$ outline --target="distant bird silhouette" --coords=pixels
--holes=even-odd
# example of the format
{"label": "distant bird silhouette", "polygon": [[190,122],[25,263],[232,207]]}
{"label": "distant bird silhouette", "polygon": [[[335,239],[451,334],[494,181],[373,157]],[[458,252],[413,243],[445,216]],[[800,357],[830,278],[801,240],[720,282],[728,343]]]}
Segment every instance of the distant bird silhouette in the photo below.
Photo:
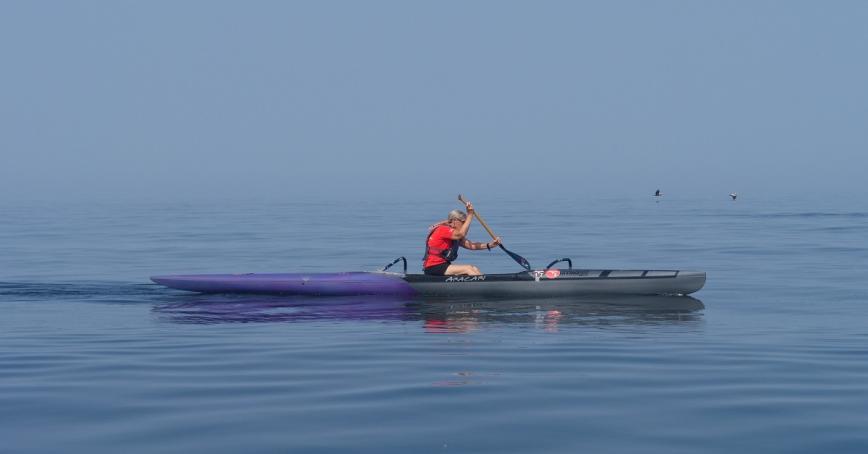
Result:
{"label": "distant bird silhouette", "polygon": [[661,197],[663,195],[660,190],[661,189],[657,189],[654,195],[656,197]]}
{"label": "distant bird silhouette", "polygon": [[729,196],[733,199],[731,200],[736,200],[737,196],[737,193],[733,193],[735,192],[729,194]]}

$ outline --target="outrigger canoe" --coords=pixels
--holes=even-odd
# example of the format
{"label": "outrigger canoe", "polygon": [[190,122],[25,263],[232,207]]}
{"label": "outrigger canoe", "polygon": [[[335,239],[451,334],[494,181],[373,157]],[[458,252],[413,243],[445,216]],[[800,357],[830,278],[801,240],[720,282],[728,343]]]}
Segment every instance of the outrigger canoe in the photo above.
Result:
{"label": "outrigger canoe", "polygon": [[[435,276],[406,273],[406,259],[400,257],[378,272],[242,274],[167,275],[150,277],[153,282],[170,288],[203,293],[237,293],[322,296],[345,296],[362,295],[506,297],[556,297],[590,295],[688,295],[704,287],[707,273],[698,271],[654,270],[573,269],[570,259],[558,259],[545,269],[475,276]],[[404,259],[404,273],[387,272],[388,267]],[[569,269],[557,269],[550,266],[560,261],[569,261]]]}

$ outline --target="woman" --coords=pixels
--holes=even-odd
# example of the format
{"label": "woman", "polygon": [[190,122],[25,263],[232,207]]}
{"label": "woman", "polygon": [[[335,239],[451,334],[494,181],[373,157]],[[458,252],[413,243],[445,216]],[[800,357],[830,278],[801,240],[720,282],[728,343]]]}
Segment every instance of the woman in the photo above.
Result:
{"label": "woman", "polygon": [[475,243],[468,240],[466,236],[473,218],[474,210],[472,205],[469,201],[466,205],[467,213],[459,210],[454,210],[449,213],[447,219],[431,226],[426,243],[425,255],[423,259],[423,270],[426,275],[469,275],[474,276],[483,274],[476,266],[468,264],[457,264],[451,263],[457,258],[459,246],[472,250],[490,249],[499,245],[501,241],[499,237],[488,243]]}

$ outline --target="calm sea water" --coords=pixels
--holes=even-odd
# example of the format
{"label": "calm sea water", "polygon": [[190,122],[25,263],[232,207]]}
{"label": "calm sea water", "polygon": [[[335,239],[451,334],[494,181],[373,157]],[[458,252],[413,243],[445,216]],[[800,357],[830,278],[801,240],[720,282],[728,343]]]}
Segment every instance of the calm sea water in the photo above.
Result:
{"label": "calm sea water", "polygon": [[[68,452],[98,453],[380,452],[868,452],[868,206],[859,201],[729,199],[725,196],[713,198],[616,199],[476,200],[477,207],[510,248],[541,268],[555,258],[571,257],[577,267],[698,269],[709,272],[707,286],[692,298],[652,297],[522,301],[422,301],[375,298],[311,299],[188,294],[151,285],[150,274],[372,270],[406,254],[417,273],[426,226],[456,206],[450,199],[409,202],[292,201],[133,203],[0,203],[0,451],[7,453]],[[462,257],[489,272],[508,272],[518,268],[504,253],[464,251]],[[470,237],[484,241],[484,232],[476,225]]]}

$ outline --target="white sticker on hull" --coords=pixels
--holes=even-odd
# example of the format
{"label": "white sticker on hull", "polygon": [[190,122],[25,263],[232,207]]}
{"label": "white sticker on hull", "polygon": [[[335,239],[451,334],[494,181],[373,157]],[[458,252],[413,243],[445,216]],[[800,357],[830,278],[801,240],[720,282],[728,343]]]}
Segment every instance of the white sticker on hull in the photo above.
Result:
{"label": "white sticker on hull", "polygon": [[560,275],[560,270],[556,269],[551,269],[547,270],[536,270],[531,272],[532,276],[533,276],[535,281],[539,282],[542,277],[546,277],[548,279],[557,279]]}

